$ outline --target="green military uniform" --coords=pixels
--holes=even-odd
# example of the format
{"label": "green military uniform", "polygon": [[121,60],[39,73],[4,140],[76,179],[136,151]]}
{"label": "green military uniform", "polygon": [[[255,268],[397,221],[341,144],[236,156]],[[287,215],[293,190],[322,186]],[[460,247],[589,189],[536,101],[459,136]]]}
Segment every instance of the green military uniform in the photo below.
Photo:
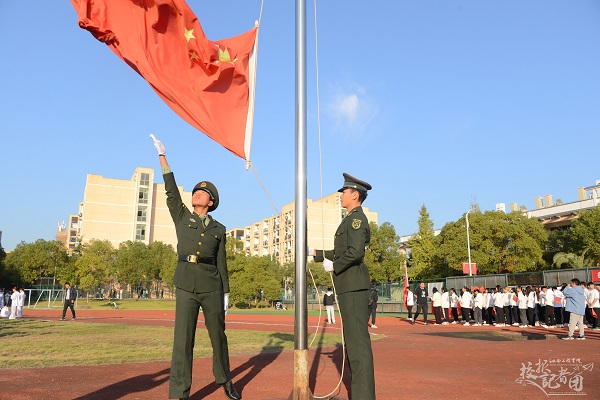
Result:
{"label": "green military uniform", "polygon": [[[213,350],[213,373],[217,384],[224,384],[230,380],[230,371],[227,339],[225,332],[224,293],[229,293],[229,285],[226,261],[226,234],[224,226],[208,216],[204,217],[188,209],[183,202],[172,172],[164,171],[164,179],[167,198],[167,205],[175,225],[178,242],[177,246],[178,262],[174,277],[174,283],[177,289],[176,296],[176,311],[172,360],[169,391],[169,398],[188,398],[190,393],[192,377],[193,350],[199,310],[201,306]],[[200,182],[195,189],[203,189],[207,186],[217,191],[210,182]],[[216,208],[215,204],[209,210]]]}
{"label": "green military uniform", "polygon": [[[364,263],[365,247],[370,243],[370,229],[368,219],[359,205],[351,210],[342,221],[335,234],[333,251],[316,250],[315,261],[322,262],[324,258],[333,260],[333,277],[341,315],[347,355],[352,376],[352,398],[358,400],[375,400],[374,368],[370,337],[368,330],[369,308],[369,290],[371,286],[368,268]],[[365,191],[371,188],[370,185],[344,173],[345,181],[344,186],[339,192],[348,187]]]}

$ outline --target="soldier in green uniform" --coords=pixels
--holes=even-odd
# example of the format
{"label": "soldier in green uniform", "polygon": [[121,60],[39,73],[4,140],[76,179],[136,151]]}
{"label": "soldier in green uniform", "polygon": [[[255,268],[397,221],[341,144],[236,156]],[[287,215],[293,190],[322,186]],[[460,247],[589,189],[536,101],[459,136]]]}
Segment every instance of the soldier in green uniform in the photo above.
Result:
{"label": "soldier in green uniform", "polygon": [[342,320],[346,351],[351,372],[351,398],[358,400],[375,400],[374,368],[370,337],[368,330],[369,308],[369,290],[371,286],[368,268],[364,263],[365,247],[369,245],[370,239],[370,230],[369,223],[361,205],[367,196],[367,191],[371,189],[371,185],[348,174],[344,173],[344,186],[339,190],[341,206],[347,210],[347,215],[342,221],[335,234],[333,251],[316,250],[308,250],[314,257],[315,261],[322,262],[326,271],[332,272]]}
{"label": "soldier in green uniform", "polygon": [[192,211],[183,203],[180,193],[165,156],[166,152],[161,142],[151,135],[158,153],[163,175],[167,197],[167,205],[175,225],[178,242],[177,246],[178,262],[173,280],[176,289],[176,309],[172,363],[170,373],[169,398],[189,399],[192,380],[193,350],[196,326],[200,307],[202,307],[203,315],[213,350],[213,373],[217,384],[222,385],[228,398],[234,400],[242,399],[231,382],[227,338],[225,334],[225,314],[228,306],[229,286],[226,258],[226,228],[206,213],[217,209],[219,202],[219,196],[216,188],[211,182],[203,181],[197,184],[192,191]]}

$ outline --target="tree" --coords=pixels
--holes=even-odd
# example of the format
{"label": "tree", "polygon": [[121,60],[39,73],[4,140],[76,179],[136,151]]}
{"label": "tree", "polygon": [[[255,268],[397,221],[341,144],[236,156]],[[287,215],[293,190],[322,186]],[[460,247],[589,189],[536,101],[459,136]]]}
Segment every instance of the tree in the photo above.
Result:
{"label": "tree", "polygon": [[583,250],[588,249],[587,254],[592,265],[600,265],[600,208],[597,207],[590,210],[585,210],[580,213],[579,218],[574,221],[570,229],[574,245],[572,250],[576,253],[582,252]]}
{"label": "tree", "polygon": [[152,242],[148,247],[149,255],[149,264],[148,268],[151,275],[155,277],[155,279],[161,279],[167,281],[172,281],[173,279],[175,269],[178,261],[176,252],[172,245],[164,243],[160,241]]}
{"label": "tree", "polygon": [[408,245],[410,249],[409,259],[408,263],[410,267],[409,272],[409,276],[413,278],[430,278],[434,276],[435,272],[433,269],[434,263],[434,257],[436,250],[435,238],[433,226],[433,222],[430,218],[429,214],[425,205],[422,206],[419,212],[418,225],[418,232],[409,240]]}
{"label": "tree", "polygon": [[369,268],[370,276],[373,281],[384,282],[389,282],[397,280],[403,275],[403,266],[405,262],[404,254],[400,254],[399,247],[399,238],[396,234],[394,226],[387,222],[378,227],[374,222],[370,223],[371,238],[370,243],[365,252],[365,263]]}
{"label": "tree", "polygon": [[545,261],[549,264],[554,264],[553,256],[559,252],[566,253],[571,253],[575,251],[575,246],[571,232],[570,227],[562,229],[555,229],[549,232],[548,233],[548,240],[543,257]]}
{"label": "tree", "polygon": [[586,263],[585,256],[585,249],[581,256],[573,253],[568,253],[560,252],[556,253],[553,257],[553,261],[552,265],[555,267],[561,269],[564,265],[567,268],[581,268],[585,267]]}
{"label": "tree", "polygon": [[[491,274],[509,272],[515,273],[542,269],[547,266],[542,257],[548,236],[542,224],[536,219],[530,219],[517,212],[508,214],[494,211],[488,211],[484,213],[475,212],[469,214],[470,230],[471,261],[477,264],[478,274]],[[459,220],[445,225],[436,240],[438,247],[436,253],[437,264],[442,260],[446,260],[448,268],[456,273],[462,272],[462,263],[468,261],[466,232],[466,223],[464,217]]]}
{"label": "tree", "polygon": [[156,279],[158,274],[151,262],[148,248],[143,242],[137,241],[127,241],[120,243],[117,253],[115,263],[116,269],[120,280],[128,281],[133,285],[143,281]]}
{"label": "tree", "polygon": [[117,274],[114,265],[116,256],[116,252],[110,241],[106,240],[99,240],[93,239],[88,243],[83,245],[81,249],[82,254],[75,262],[75,271],[76,275],[79,280],[79,288],[83,290],[90,290],[99,285],[111,279],[116,279]]}
{"label": "tree", "polygon": [[38,278],[47,277],[54,277],[63,269],[68,262],[68,257],[63,244],[59,241],[47,241],[39,238],[35,243],[27,243],[23,242],[19,243],[13,252],[7,254],[5,262],[9,269],[18,273],[21,285],[34,283]]}
{"label": "tree", "polygon": [[279,263],[273,260],[268,256],[259,257],[255,256],[249,256],[244,258],[236,257],[228,263],[229,280],[231,292],[230,297],[233,302],[247,301],[249,305],[255,304],[260,300],[259,293],[264,299],[273,300],[278,299],[281,295],[281,273]]}

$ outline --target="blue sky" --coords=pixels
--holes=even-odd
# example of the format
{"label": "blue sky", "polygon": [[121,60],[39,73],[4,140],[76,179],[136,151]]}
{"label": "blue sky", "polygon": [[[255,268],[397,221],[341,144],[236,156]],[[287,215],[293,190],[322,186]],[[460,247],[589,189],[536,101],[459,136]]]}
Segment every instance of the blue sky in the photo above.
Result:
{"label": "blue sky", "polygon": [[[365,206],[379,213],[379,222],[391,222],[399,235],[414,233],[421,204],[426,204],[436,229],[462,216],[474,198],[483,210],[493,209],[498,202],[515,202],[534,209],[534,197],[552,194],[566,202],[577,200],[577,187],[593,185],[600,176],[597,166],[600,123],[600,2],[593,0],[568,1],[463,1],[447,0],[370,2],[326,0],[318,5],[323,194],[333,193],[342,183],[342,172],[348,172],[374,185]],[[177,181],[187,190],[204,178],[216,183],[222,200],[214,216],[229,228],[246,225],[276,213],[253,173],[244,169],[244,162],[184,122],[159,99],[148,84],[100,42],[78,27],[75,11],[68,1],[0,2],[0,34],[2,95],[0,99],[0,147],[2,151],[0,218],[3,246],[10,251],[20,242],[54,238],[57,222],[78,211],[88,173],[128,180],[137,166],[160,168],[149,132],[162,140]],[[277,208],[294,200],[295,170],[295,1],[266,0],[260,30],[259,59],[252,161]],[[260,12],[260,0],[189,1],[209,39],[215,40],[236,35],[252,27]],[[308,196],[314,200],[320,197],[312,1],[308,5]]]}

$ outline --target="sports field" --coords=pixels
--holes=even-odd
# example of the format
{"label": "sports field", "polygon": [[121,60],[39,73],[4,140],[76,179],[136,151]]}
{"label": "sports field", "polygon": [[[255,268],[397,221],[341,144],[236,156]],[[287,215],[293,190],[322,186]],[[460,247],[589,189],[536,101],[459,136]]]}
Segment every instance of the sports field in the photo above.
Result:
{"label": "sports field", "polygon": [[[378,315],[377,329],[372,329],[377,398],[381,400],[406,399],[466,399],[475,398],[512,399],[571,398],[576,395],[591,399],[600,399],[600,331],[586,331],[586,340],[562,341],[566,329],[504,327],[500,328],[453,325],[411,325],[402,317]],[[0,376],[0,398],[29,399],[167,399],[170,351],[174,310],[138,310],[131,309],[79,309],[76,321],[59,322],[61,310],[25,309],[23,320],[0,320],[0,352],[3,370]],[[227,331],[230,339],[232,376],[238,390],[246,400],[284,399],[289,396],[293,382],[293,314],[289,312],[233,313],[227,315]],[[317,339],[311,348],[310,385],[315,396],[327,394],[336,388],[343,363],[339,322],[335,325],[321,325]],[[210,348],[198,343],[191,399],[224,399],[222,389],[213,383]],[[349,374],[346,366],[343,382],[335,393],[340,398],[348,398]],[[312,314],[309,318],[309,333],[315,333],[319,317]],[[205,328],[200,314],[199,333]]]}

